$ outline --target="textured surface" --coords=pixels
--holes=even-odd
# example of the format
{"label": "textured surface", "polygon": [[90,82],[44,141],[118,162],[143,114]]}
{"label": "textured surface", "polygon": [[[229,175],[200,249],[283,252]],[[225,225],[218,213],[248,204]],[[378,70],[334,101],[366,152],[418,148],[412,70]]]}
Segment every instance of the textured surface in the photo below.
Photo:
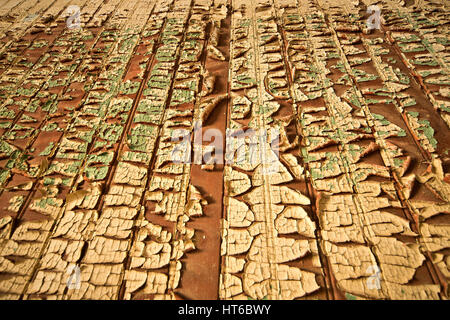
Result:
{"label": "textured surface", "polygon": [[[355,0],[0,0],[0,299],[448,299],[450,275],[450,84],[449,79],[450,45],[449,3],[442,0]],[[374,15],[366,9],[375,4],[381,11],[381,28],[370,30],[366,23]],[[80,8],[80,28],[67,28],[74,16],[67,9],[71,4]],[[269,133],[258,137],[258,149],[251,149],[254,137],[232,139],[250,131]],[[171,138],[180,128],[192,133],[183,145]],[[225,165],[206,157],[226,151]]]}

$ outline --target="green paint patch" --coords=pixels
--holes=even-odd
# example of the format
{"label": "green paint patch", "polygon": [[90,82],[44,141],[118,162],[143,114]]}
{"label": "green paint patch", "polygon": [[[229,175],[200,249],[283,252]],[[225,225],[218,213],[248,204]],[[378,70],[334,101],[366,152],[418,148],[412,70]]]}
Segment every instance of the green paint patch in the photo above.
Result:
{"label": "green paint patch", "polygon": [[351,294],[346,292],[345,295],[346,299],[349,300],[357,300],[357,297]]}
{"label": "green paint patch", "polygon": [[50,155],[55,145],[54,142],[50,142],[46,148],[40,153],[39,152],[39,156],[46,156]]}

